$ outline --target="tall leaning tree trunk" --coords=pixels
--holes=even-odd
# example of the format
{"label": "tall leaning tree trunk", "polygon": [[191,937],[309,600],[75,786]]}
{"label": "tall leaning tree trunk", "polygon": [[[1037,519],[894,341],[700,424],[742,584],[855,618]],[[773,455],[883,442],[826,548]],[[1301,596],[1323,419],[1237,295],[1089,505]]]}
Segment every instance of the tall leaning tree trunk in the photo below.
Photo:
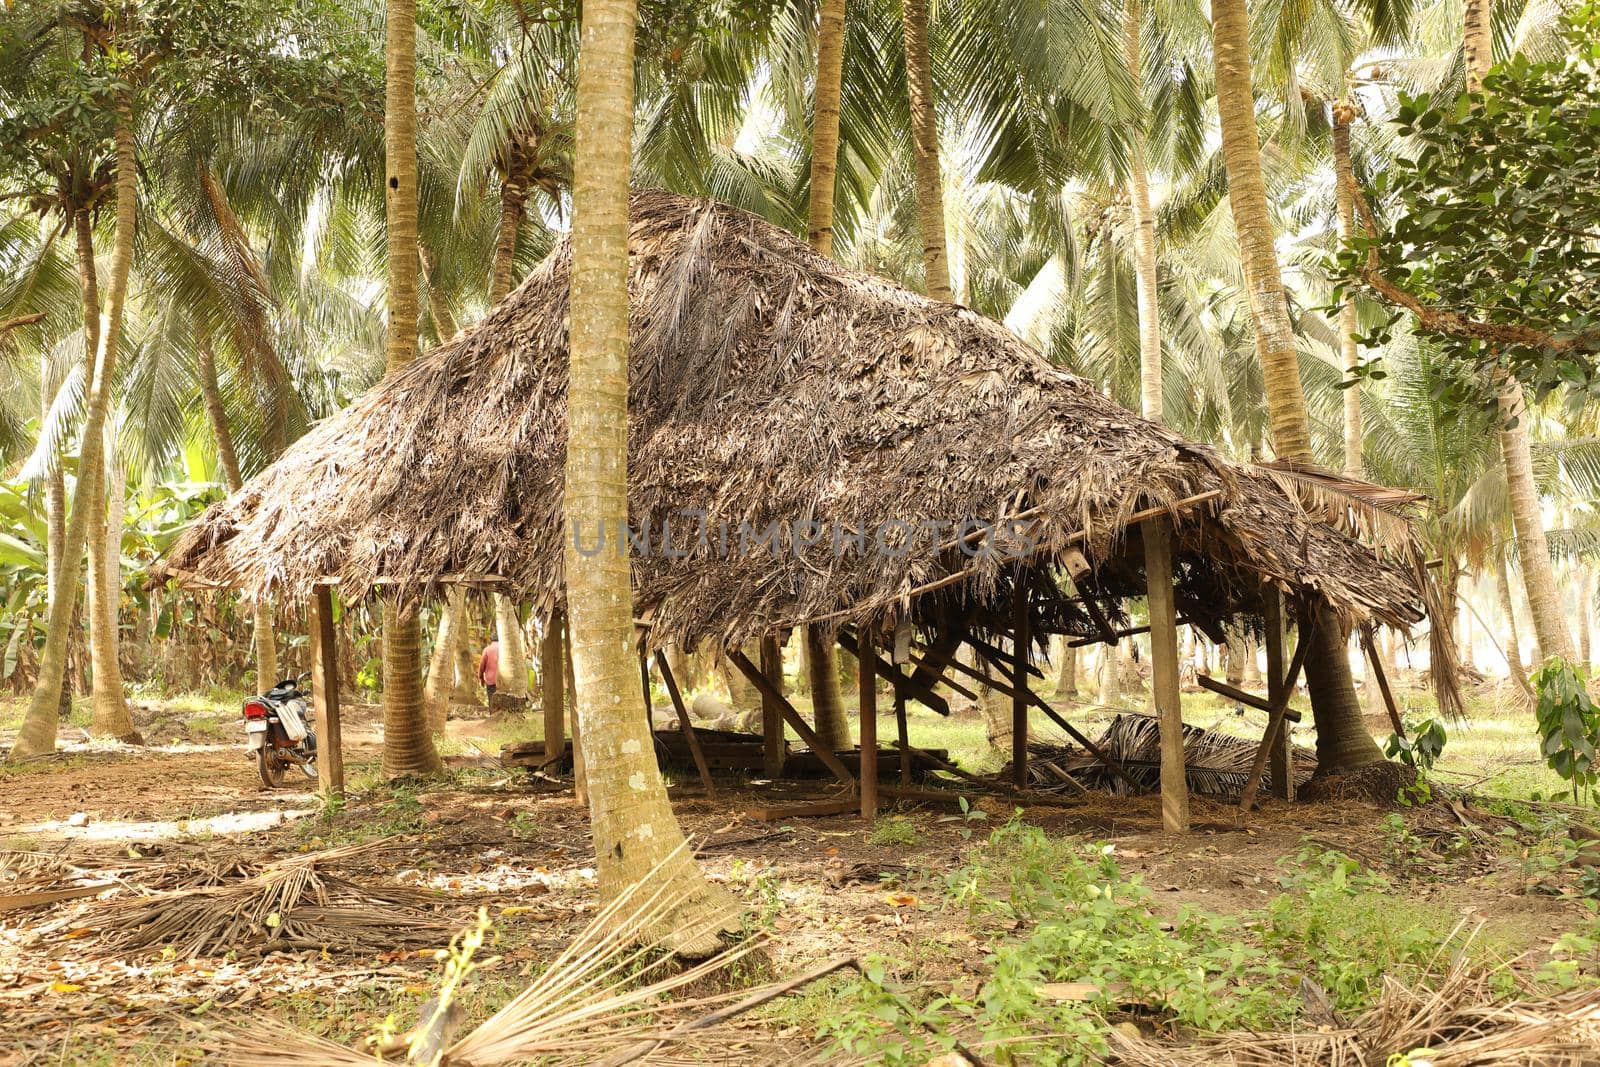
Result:
{"label": "tall leaning tree trunk", "polygon": [[[243,485],[242,472],[222,398],[214,351],[208,338],[201,338],[198,343],[198,375],[203,403],[212,432],[219,459],[230,493],[238,491]],[[274,618],[271,606],[266,601],[254,600],[249,603],[252,617],[257,688],[264,691],[279,680]]]}
{"label": "tall leaning tree trunk", "polygon": [[[818,254],[831,257],[842,82],[845,0],[823,0],[819,19],[808,215],[809,244]],[[839,750],[850,747],[850,730],[844,709],[836,644],[832,633],[806,626],[803,663],[813,704],[814,729],[823,741]],[[939,216],[939,240],[943,251],[942,211]],[[921,196],[922,171],[919,155],[918,189]],[[935,142],[934,187],[938,188]],[[730,698],[739,701],[730,680]]]}
{"label": "tall leaning tree trunk", "polygon": [[653,750],[639,683],[627,538],[615,537],[616,551],[586,555],[576,550],[574,532],[620,529],[627,517],[629,296],[628,291],[629,194],[636,11],[634,0],[587,0],[583,8],[577,91],[571,248],[570,345],[565,496],[567,600],[577,722],[583,743],[597,872],[603,898],[612,899],[655,869],[675,907],[654,933],[681,954],[696,956],[714,952],[735,914],[731,897],[707,881],[694,862],[670,806]]}
{"label": "tall leaning tree trunk", "polygon": [[108,419],[104,427],[101,461],[93,475],[96,485],[90,501],[91,513],[87,536],[88,568],[87,596],[92,671],[91,734],[140,745],[143,740],[135,727],[125,695],[120,659],[121,532],[124,514],[125,471],[116,452],[114,423]]}
{"label": "tall leaning tree trunk", "polygon": [[[386,0],[386,48],[385,135],[388,284],[388,319],[385,349],[387,373],[393,374],[415,361],[418,335],[418,270],[416,119],[415,108],[416,0]],[[426,720],[422,688],[420,616],[417,609],[386,596],[382,610],[384,730],[383,772],[391,778],[436,773],[443,768]]]}
{"label": "tall leaning tree trunk", "polygon": [[902,0],[902,17],[910,116],[913,138],[915,181],[926,291],[931,298],[948,302],[954,299],[950,284],[937,115],[928,38],[928,0]]}
{"label": "tall leaning tree trunk", "polygon": [[[1525,399],[1520,382],[1502,373],[1496,381],[1498,406],[1502,424],[1499,437],[1513,527],[1540,660],[1555,655],[1571,661],[1576,655],[1571,632],[1562,613],[1559,591],[1552,566],[1531,459]],[[1482,92],[1484,79],[1493,65],[1491,0],[1465,0],[1463,30],[1467,91]]]}
{"label": "tall leaning tree trunk", "polygon": [[[112,262],[105,307],[106,329],[97,346],[96,369],[90,380],[79,466],[92,471],[100,465],[104,434],[121,336],[127,285],[133,258],[137,205],[137,172],[131,94],[125,90],[117,94],[115,130],[115,224]],[[10,759],[15,760],[46,754],[54,750],[76,597],[67,592],[76,588],[82,573],[83,552],[88,532],[93,488],[79,479],[61,552],[60,589],[64,592],[50,607],[45,645],[40,658],[38,680]],[[92,244],[89,273],[93,273]]]}
{"label": "tall leaning tree trunk", "polygon": [[[1339,238],[1342,247],[1351,247],[1355,238],[1355,187],[1351,145],[1351,125],[1356,113],[1351,100],[1345,99],[1334,103],[1332,135],[1336,183],[1336,200]],[[1353,383],[1343,390],[1343,417],[1344,473],[1356,478],[1363,478],[1361,390]],[[1358,336],[1359,326],[1354,290],[1347,288],[1342,297],[1339,312],[1339,326],[1341,365],[1347,381],[1352,381],[1360,359]]]}
{"label": "tall leaning tree trunk", "polygon": [[[1297,361],[1296,348],[1275,246],[1275,234],[1261,167],[1249,52],[1250,36],[1245,0],[1212,0],[1216,85],[1224,161],[1229,181],[1229,198],[1251,309],[1257,355],[1261,363],[1273,446],[1280,458],[1303,462],[1313,461],[1309,422]],[[1312,606],[1311,642],[1304,668],[1316,725],[1319,773],[1336,773],[1383,759],[1382,752],[1364,725],[1349,666],[1347,634],[1324,602]]]}

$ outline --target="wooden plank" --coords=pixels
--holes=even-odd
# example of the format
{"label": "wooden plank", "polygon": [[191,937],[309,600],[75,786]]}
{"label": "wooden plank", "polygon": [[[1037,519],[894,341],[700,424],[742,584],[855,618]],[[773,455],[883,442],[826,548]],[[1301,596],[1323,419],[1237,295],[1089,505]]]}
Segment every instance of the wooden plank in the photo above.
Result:
{"label": "wooden plank", "polygon": [[685,705],[668,662],[665,650],[657,651],[657,661],[663,682],[678,718],[680,731],[686,741],[708,797],[715,799],[717,792],[703,750],[693,724],[691,715]]}
{"label": "wooden plank", "polygon": [[1277,703],[1269,714],[1267,727],[1254,758],[1251,771],[1242,790],[1239,805],[1241,812],[1248,812],[1254,804],[1255,797],[1266,769],[1272,746],[1276,742],[1285,718],[1283,713],[1293,694],[1309,644],[1303,633],[1294,654]]}
{"label": "wooden plank", "polygon": [[564,614],[556,611],[548,618],[540,649],[541,662],[540,666],[541,700],[543,705],[544,745],[547,758],[552,761],[564,755],[566,747],[565,702],[565,675],[562,633],[565,628]]}
{"label": "wooden plank", "polygon": [[[905,676],[890,662],[873,652],[877,673],[890,683],[897,698],[913,699],[944,717],[950,714],[949,703],[932,691],[931,687],[925,688],[915,682],[914,678]],[[838,643],[856,659],[861,660],[858,642],[854,636],[842,630],[837,635]]]}
{"label": "wooden plank", "polygon": [[[1375,645],[1370,625],[1364,625],[1358,630],[1360,642],[1367,656],[1373,677],[1378,685],[1393,729],[1398,737],[1405,739],[1404,725]],[[1519,672],[1514,668],[1512,672],[1515,676]]]}
{"label": "wooden plank", "polygon": [[117,883],[108,881],[85,886],[20,894],[0,895],[0,912],[19,910],[53,903],[96,895],[109,889],[116,888]]}
{"label": "wooden plank", "polygon": [[854,796],[823,801],[786,805],[758,806],[745,809],[744,814],[753,819],[766,822],[779,821],[791,818],[818,817],[851,813],[857,807],[857,800]]}
{"label": "wooden plank", "polygon": [[860,817],[869,822],[874,821],[877,813],[878,773],[876,686],[876,666],[878,659],[874,646],[874,638],[869,628],[863,627],[859,635],[858,673],[860,770]]}
{"label": "wooden plank", "polygon": [[309,632],[311,647],[313,705],[317,730],[318,791],[326,799],[343,799],[345,784],[338,670],[338,653],[333,614],[331,587],[319,584],[314,589],[310,602]]}
{"label": "wooden plank", "polygon": [[[1205,674],[1196,674],[1196,681],[1200,687],[1229,698],[1254,709],[1266,712],[1272,710],[1272,701],[1240,689]],[[1302,722],[1302,715],[1298,710],[1290,708],[1285,711],[1285,718],[1292,723]]]}
{"label": "wooden plank", "polygon": [[[985,658],[1003,674],[1008,673],[1013,660],[1012,655],[980,638],[969,634],[964,640],[977,651],[984,654]],[[1028,669],[1029,676],[1043,680],[1044,676],[1043,672],[1030,665]],[[958,661],[952,659],[950,665],[955,665]]]}
{"label": "wooden plank", "polygon": [[1188,833],[1190,817],[1182,715],[1177,640],[1178,620],[1174,594],[1173,535],[1169,519],[1162,516],[1145,521],[1141,528],[1144,551],[1151,644],[1152,696],[1158,720],[1160,756],[1160,786],[1163,830],[1169,833]]}
{"label": "wooden plank", "polygon": [[761,695],[762,728],[765,774],[769,779],[781,776],[787,750],[784,738],[782,711],[779,704],[783,699],[781,695],[782,672],[781,667],[781,655],[774,637],[762,637],[759,644],[760,674],[772,684],[757,688]]}
{"label": "wooden plank", "polygon": [[[949,655],[941,655],[936,647],[915,646],[920,651],[925,651],[925,655],[917,655],[914,650],[909,660],[916,669],[912,682],[920,687],[925,684],[930,691],[936,686],[943,685],[955,692],[976,702],[978,694],[950,678],[944,671],[944,664],[950,659]],[[961,641],[957,637],[957,647]]]}
{"label": "wooden plank", "polygon": [[1028,679],[1028,649],[1030,638],[1029,592],[1030,572],[1020,565],[1013,596],[1012,615],[1013,672],[1012,684],[1015,691],[1012,696],[1012,756],[1013,784],[1020,789],[1027,784],[1028,738],[1028,703],[1024,695],[1029,692]]}
{"label": "wooden plank", "polygon": [[1107,616],[1093,596],[1085,592],[1081,599],[1081,603],[1102,634],[1103,643],[1115,645],[1119,639],[1119,635],[1111,625]]}
{"label": "wooden plank", "polygon": [[[729,658],[761,693],[764,699],[770,699],[777,708],[783,720],[788,722],[806,744],[842,782],[852,786],[856,785],[856,779],[828,748],[766,675],[755,668],[741,650],[734,648],[729,650]],[[780,730],[779,736],[780,742],[783,738]]]}

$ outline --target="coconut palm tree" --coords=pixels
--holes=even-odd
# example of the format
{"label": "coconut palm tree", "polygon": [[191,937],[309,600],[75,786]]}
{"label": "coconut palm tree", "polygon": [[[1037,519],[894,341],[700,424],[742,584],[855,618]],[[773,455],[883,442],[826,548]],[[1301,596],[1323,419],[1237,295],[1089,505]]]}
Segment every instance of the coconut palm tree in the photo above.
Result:
{"label": "coconut palm tree", "polygon": [[[633,0],[592,0],[583,7],[583,45],[579,60],[573,194],[571,325],[565,513],[569,530],[617,528],[627,518],[628,241],[634,50],[636,12]],[[577,717],[583,739],[595,854],[603,895],[612,899],[654,870],[680,901],[663,932],[674,949],[693,955],[712,951],[731,910],[725,894],[705,881],[686,849],[657,766],[639,688],[629,564],[624,542],[615,551],[584,555],[570,538],[565,564]]]}

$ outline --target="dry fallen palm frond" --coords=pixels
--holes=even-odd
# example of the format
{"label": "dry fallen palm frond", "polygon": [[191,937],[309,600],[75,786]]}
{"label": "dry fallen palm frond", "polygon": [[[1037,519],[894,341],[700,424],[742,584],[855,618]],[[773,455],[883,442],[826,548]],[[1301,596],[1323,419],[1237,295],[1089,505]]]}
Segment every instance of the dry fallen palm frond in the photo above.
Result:
{"label": "dry fallen palm frond", "polygon": [[1348,1026],[1284,1032],[1237,1033],[1176,1044],[1135,1036],[1122,1028],[1110,1030],[1111,1063],[1140,1067],[1275,1067],[1290,1063],[1331,1067],[1361,1067],[1392,1062],[1391,1057],[1408,1056],[1408,1062],[1440,1067],[1492,1067],[1518,1065],[1573,1067],[1595,1063],[1594,1050],[1600,1047],[1600,989],[1577,990],[1546,999],[1495,1003],[1490,988],[1490,973],[1459,960],[1434,988],[1417,988],[1386,977],[1378,1002]]}
{"label": "dry fallen palm frond", "polygon": [[[744,994],[731,993],[667,1003],[665,996],[701,981],[766,944],[763,936],[754,937],[691,967],[675,972],[665,939],[651,934],[684,904],[684,892],[658,878],[665,862],[603,907],[532,985],[460,1040],[423,1058],[415,1048],[439,1033],[439,1020],[449,1017],[454,991],[469,972],[470,953],[480,944],[488,923],[481,917],[476,939],[453,943],[442,994],[424,1009],[411,1054],[418,1062],[462,1064],[487,1067],[547,1056],[553,1062],[592,1063],[603,1055],[648,1041],[651,1045],[683,1039],[687,1031],[665,1019],[666,1013],[730,1003]],[[240,1067],[285,1067],[373,1063],[372,1057],[272,1022],[258,1021],[224,1037],[225,1060]],[[722,912],[705,918],[703,932],[722,929],[730,916]]]}
{"label": "dry fallen palm frond", "polygon": [[418,906],[438,901],[438,894],[414,888],[365,884],[329,873],[325,867],[354,856],[394,846],[386,840],[342,846],[320,852],[285,858],[259,868],[236,862],[190,869],[190,884],[107,902],[93,918],[105,952],[137,952],[169,947],[185,958],[263,947],[328,947],[434,943],[451,928],[442,918]]}
{"label": "dry fallen palm frond", "polygon": [[[1250,772],[1260,740],[1239,738],[1187,724],[1183,728],[1187,780],[1192,792],[1211,796],[1238,797]],[[1159,789],[1160,767],[1159,723],[1155,717],[1141,714],[1119,714],[1108,726],[1096,743],[1142,787],[1152,792]],[[1103,763],[1074,745],[1031,744],[1028,768],[1033,785],[1049,789],[1073,782],[1086,787],[1125,793],[1128,786]],[[1314,752],[1295,746],[1294,775],[1297,786],[1304,785],[1314,774],[1317,763]],[[1270,784],[1270,771],[1262,784]]]}

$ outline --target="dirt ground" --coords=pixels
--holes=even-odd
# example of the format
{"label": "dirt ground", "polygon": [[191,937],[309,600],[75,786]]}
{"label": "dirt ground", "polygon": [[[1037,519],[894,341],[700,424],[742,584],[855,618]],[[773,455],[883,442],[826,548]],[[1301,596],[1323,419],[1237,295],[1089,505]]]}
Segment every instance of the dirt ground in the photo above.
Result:
{"label": "dirt ground", "polygon": [[[237,738],[183,728],[181,715],[152,731],[147,750],[71,743],[52,760],[0,775],[0,899],[28,873],[55,872],[61,886],[91,884],[109,870],[103,894],[0,912],[0,1066],[41,1063],[182,1063],[206,1058],[201,1037],[208,1024],[264,1010],[341,1041],[361,1036],[392,1014],[408,1025],[439,973],[433,953],[447,933],[401,943],[378,936],[336,948],[242,944],[234,951],[188,957],[108,947],[108,905],[148,890],[144,872],[300,855],[343,844],[377,843],[338,865],[338,875],[360,883],[438,891],[421,909],[444,929],[464,929],[481,907],[496,921],[495,957],[479,974],[474,1013],[485,1014],[528,980],[592,915],[597,903],[586,814],[561,783],[477,757],[458,758],[445,781],[395,789],[376,780],[377,736],[371,710],[352,714],[345,730],[351,797],[343,809],[325,818],[310,791],[264,791]],[[981,822],[946,805],[906,805],[887,818],[908,825],[886,834],[850,816],[755,822],[744,809],[774,800],[771,788],[733,784],[712,804],[692,777],[679,776],[670,788],[679,820],[698,841],[703,868],[741,896],[771,931],[770,971],[784,976],[831,957],[886,952],[916,958],[924,981],[974,984],[982,973],[986,938],[960,910],[935,906],[932,884],[962,865],[969,849],[1016,808],[1009,800],[980,799]],[[1109,843],[1125,870],[1155,891],[1153,907],[1175,915],[1185,904],[1232,916],[1258,908],[1278,890],[1276,878],[1309,841],[1380,867],[1388,861],[1382,824],[1393,812],[1359,803],[1313,806],[1272,802],[1243,820],[1232,805],[1194,798],[1195,834],[1181,839],[1160,834],[1157,797],[1093,797],[1024,809],[1023,817],[1053,834]],[[1575,919],[1573,901],[1523,892],[1527,875],[1513,861],[1485,851],[1407,889],[1419,899],[1495,930],[1536,957]],[[743,1023],[748,1040],[727,1046],[712,1062],[768,1062],[775,1048],[808,1049],[809,1034],[779,1013]],[[1462,832],[1462,816],[1438,803],[1403,816],[1423,843]],[[452,737],[483,739],[482,720],[451,722]]]}

